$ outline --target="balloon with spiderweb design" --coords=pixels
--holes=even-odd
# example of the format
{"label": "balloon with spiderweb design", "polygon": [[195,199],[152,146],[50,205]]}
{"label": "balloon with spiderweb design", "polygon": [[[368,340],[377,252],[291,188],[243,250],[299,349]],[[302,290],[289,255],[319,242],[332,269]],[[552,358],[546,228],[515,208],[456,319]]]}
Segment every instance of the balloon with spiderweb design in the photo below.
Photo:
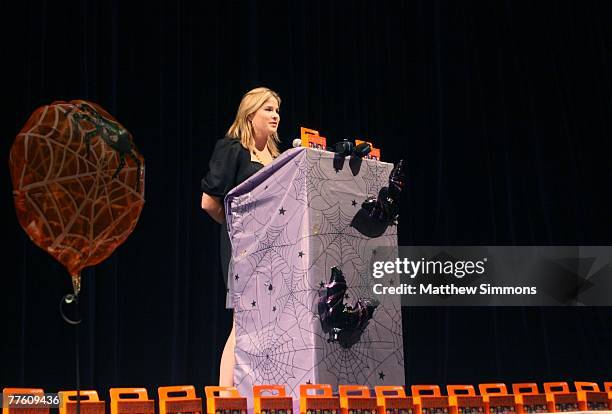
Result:
{"label": "balloon with spiderweb design", "polygon": [[322,332],[317,306],[319,298],[330,276],[330,268],[335,265],[342,269],[348,284],[345,303],[352,304],[359,298],[372,297],[373,281],[369,267],[372,250],[379,246],[397,246],[397,228],[391,225],[379,237],[369,237],[351,225],[366,196],[376,195],[381,187],[387,184],[392,165],[364,159],[360,164],[335,168],[333,153],[301,148],[287,151],[278,159],[232,191],[226,199],[227,220],[232,239],[231,294],[236,324],[236,367],[234,373],[235,384],[247,395],[251,385],[265,383],[284,384],[295,397],[299,394],[299,383],[354,383],[376,385],[404,382],[402,328],[400,302],[398,298],[378,297],[381,303],[358,343],[345,350]]}
{"label": "balloon with spiderweb design", "polygon": [[97,104],[81,100],[68,102],[55,102],[37,109],[30,117],[16,138],[11,149],[9,163],[13,187],[14,202],[19,222],[32,241],[65,266],[72,278],[75,294],[80,291],[80,272],[84,267],[96,265],[105,259],[129,236],[136,225],[144,203],[144,158],[137,151],[130,133],[113,117]]}

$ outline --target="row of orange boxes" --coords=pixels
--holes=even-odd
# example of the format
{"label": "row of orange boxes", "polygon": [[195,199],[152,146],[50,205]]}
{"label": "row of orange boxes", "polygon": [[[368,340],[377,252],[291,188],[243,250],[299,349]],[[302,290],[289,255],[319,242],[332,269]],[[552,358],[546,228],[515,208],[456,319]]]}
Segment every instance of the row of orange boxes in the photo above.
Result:
{"label": "row of orange boxes", "polygon": [[[597,383],[589,382],[575,382],[576,392],[570,392],[568,384],[564,382],[550,382],[544,384],[544,393],[539,392],[537,384],[533,383],[518,383],[512,385],[512,394],[508,393],[506,385],[502,383],[493,383],[479,384],[478,388],[480,395],[476,394],[475,388],[471,385],[447,385],[447,395],[442,395],[438,385],[411,385],[412,396],[405,396],[402,387],[397,387],[398,394],[391,399],[382,400],[379,396],[379,414],[403,414],[402,410],[407,414],[522,414],[548,412],[612,410],[612,382],[605,382],[605,391],[601,392]],[[376,387],[378,396],[380,387]],[[393,406],[389,405],[393,401]]]}
{"label": "row of orange boxes", "polygon": [[[300,414],[521,414],[549,412],[612,410],[612,382],[606,382],[604,386],[605,391],[601,392],[597,383],[589,382],[575,382],[576,392],[571,392],[566,382],[544,382],[544,393],[540,393],[536,383],[520,383],[512,385],[512,394],[508,393],[506,385],[502,383],[478,384],[479,396],[472,385],[447,385],[447,395],[442,395],[439,385],[411,385],[412,396],[407,396],[403,386],[375,386],[375,397],[371,396],[369,387],[362,385],[339,385],[339,396],[334,396],[330,384],[300,384]],[[202,414],[202,400],[196,396],[194,386],[158,387],[159,405],[159,414]],[[111,414],[155,414],[155,402],[149,399],[145,388],[110,388]],[[254,414],[292,414],[293,402],[282,385],[257,385],[253,387],[254,405]],[[235,387],[206,386],[206,414],[247,414],[247,399],[239,394]],[[80,414],[105,414],[105,401],[100,401],[96,391],[84,390],[80,392]],[[76,414],[77,391],[60,391],[60,414]],[[2,394],[43,395],[43,389],[5,388]],[[3,414],[26,414],[26,410],[3,407]],[[27,409],[27,414],[48,414],[48,408]]]}

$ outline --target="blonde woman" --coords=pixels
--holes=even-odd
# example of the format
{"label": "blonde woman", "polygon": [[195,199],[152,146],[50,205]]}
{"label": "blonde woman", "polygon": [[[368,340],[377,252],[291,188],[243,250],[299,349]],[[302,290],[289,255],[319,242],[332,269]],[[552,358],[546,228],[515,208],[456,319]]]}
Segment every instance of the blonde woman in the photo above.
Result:
{"label": "blonde woman", "polygon": [[[223,201],[228,192],[278,156],[279,152],[277,145],[279,141],[277,131],[280,120],[279,110],[281,99],[277,93],[265,87],[260,87],[247,92],[242,98],[234,121],[228,131],[225,138],[218,140],[211,158],[207,175],[202,180],[202,193],[201,206],[217,223],[225,224],[225,215]],[[234,353],[235,341],[235,326],[233,326],[224,348],[221,360],[219,386],[233,386],[233,370],[235,363]],[[220,253],[224,276],[227,282],[229,261],[231,256],[231,246],[226,228],[221,226]],[[226,306],[231,307],[229,299]]]}

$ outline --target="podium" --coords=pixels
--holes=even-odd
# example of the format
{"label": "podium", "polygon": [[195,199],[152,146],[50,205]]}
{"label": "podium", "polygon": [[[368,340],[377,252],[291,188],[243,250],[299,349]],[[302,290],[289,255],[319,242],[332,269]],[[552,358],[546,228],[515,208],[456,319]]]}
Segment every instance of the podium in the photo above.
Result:
{"label": "podium", "polygon": [[[240,393],[249,396],[249,407],[253,407],[251,386],[261,384],[283,384],[295,401],[299,401],[299,384],[329,383],[336,389],[339,384],[396,385],[405,383],[400,297],[373,295],[370,262],[373,249],[379,246],[397,246],[397,227],[385,226],[376,235],[361,231],[353,225],[366,196],[376,196],[380,188],[387,185],[393,165],[379,161],[355,158],[342,158],[331,152],[307,148],[294,148],[284,153],[273,162],[231,191],[225,199],[226,220],[232,243],[232,257],[228,278],[230,299],[233,304],[236,332],[234,382]],[[331,342],[322,330],[317,307],[319,296],[327,290],[322,286],[329,281],[331,266],[338,266],[345,275],[348,287],[344,302],[353,305],[358,298],[375,297],[380,303],[359,341],[347,349],[336,342]]]}

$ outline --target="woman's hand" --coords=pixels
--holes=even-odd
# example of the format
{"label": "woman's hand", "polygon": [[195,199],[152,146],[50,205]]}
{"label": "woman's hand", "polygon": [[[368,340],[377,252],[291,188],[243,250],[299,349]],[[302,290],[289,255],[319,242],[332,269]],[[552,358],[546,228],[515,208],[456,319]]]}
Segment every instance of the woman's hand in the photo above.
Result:
{"label": "woman's hand", "polygon": [[202,196],[201,205],[202,209],[208,213],[214,220],[220,224],[225,223],[225,217],[224,208],[219,198],[211,196],[203,192]]}

